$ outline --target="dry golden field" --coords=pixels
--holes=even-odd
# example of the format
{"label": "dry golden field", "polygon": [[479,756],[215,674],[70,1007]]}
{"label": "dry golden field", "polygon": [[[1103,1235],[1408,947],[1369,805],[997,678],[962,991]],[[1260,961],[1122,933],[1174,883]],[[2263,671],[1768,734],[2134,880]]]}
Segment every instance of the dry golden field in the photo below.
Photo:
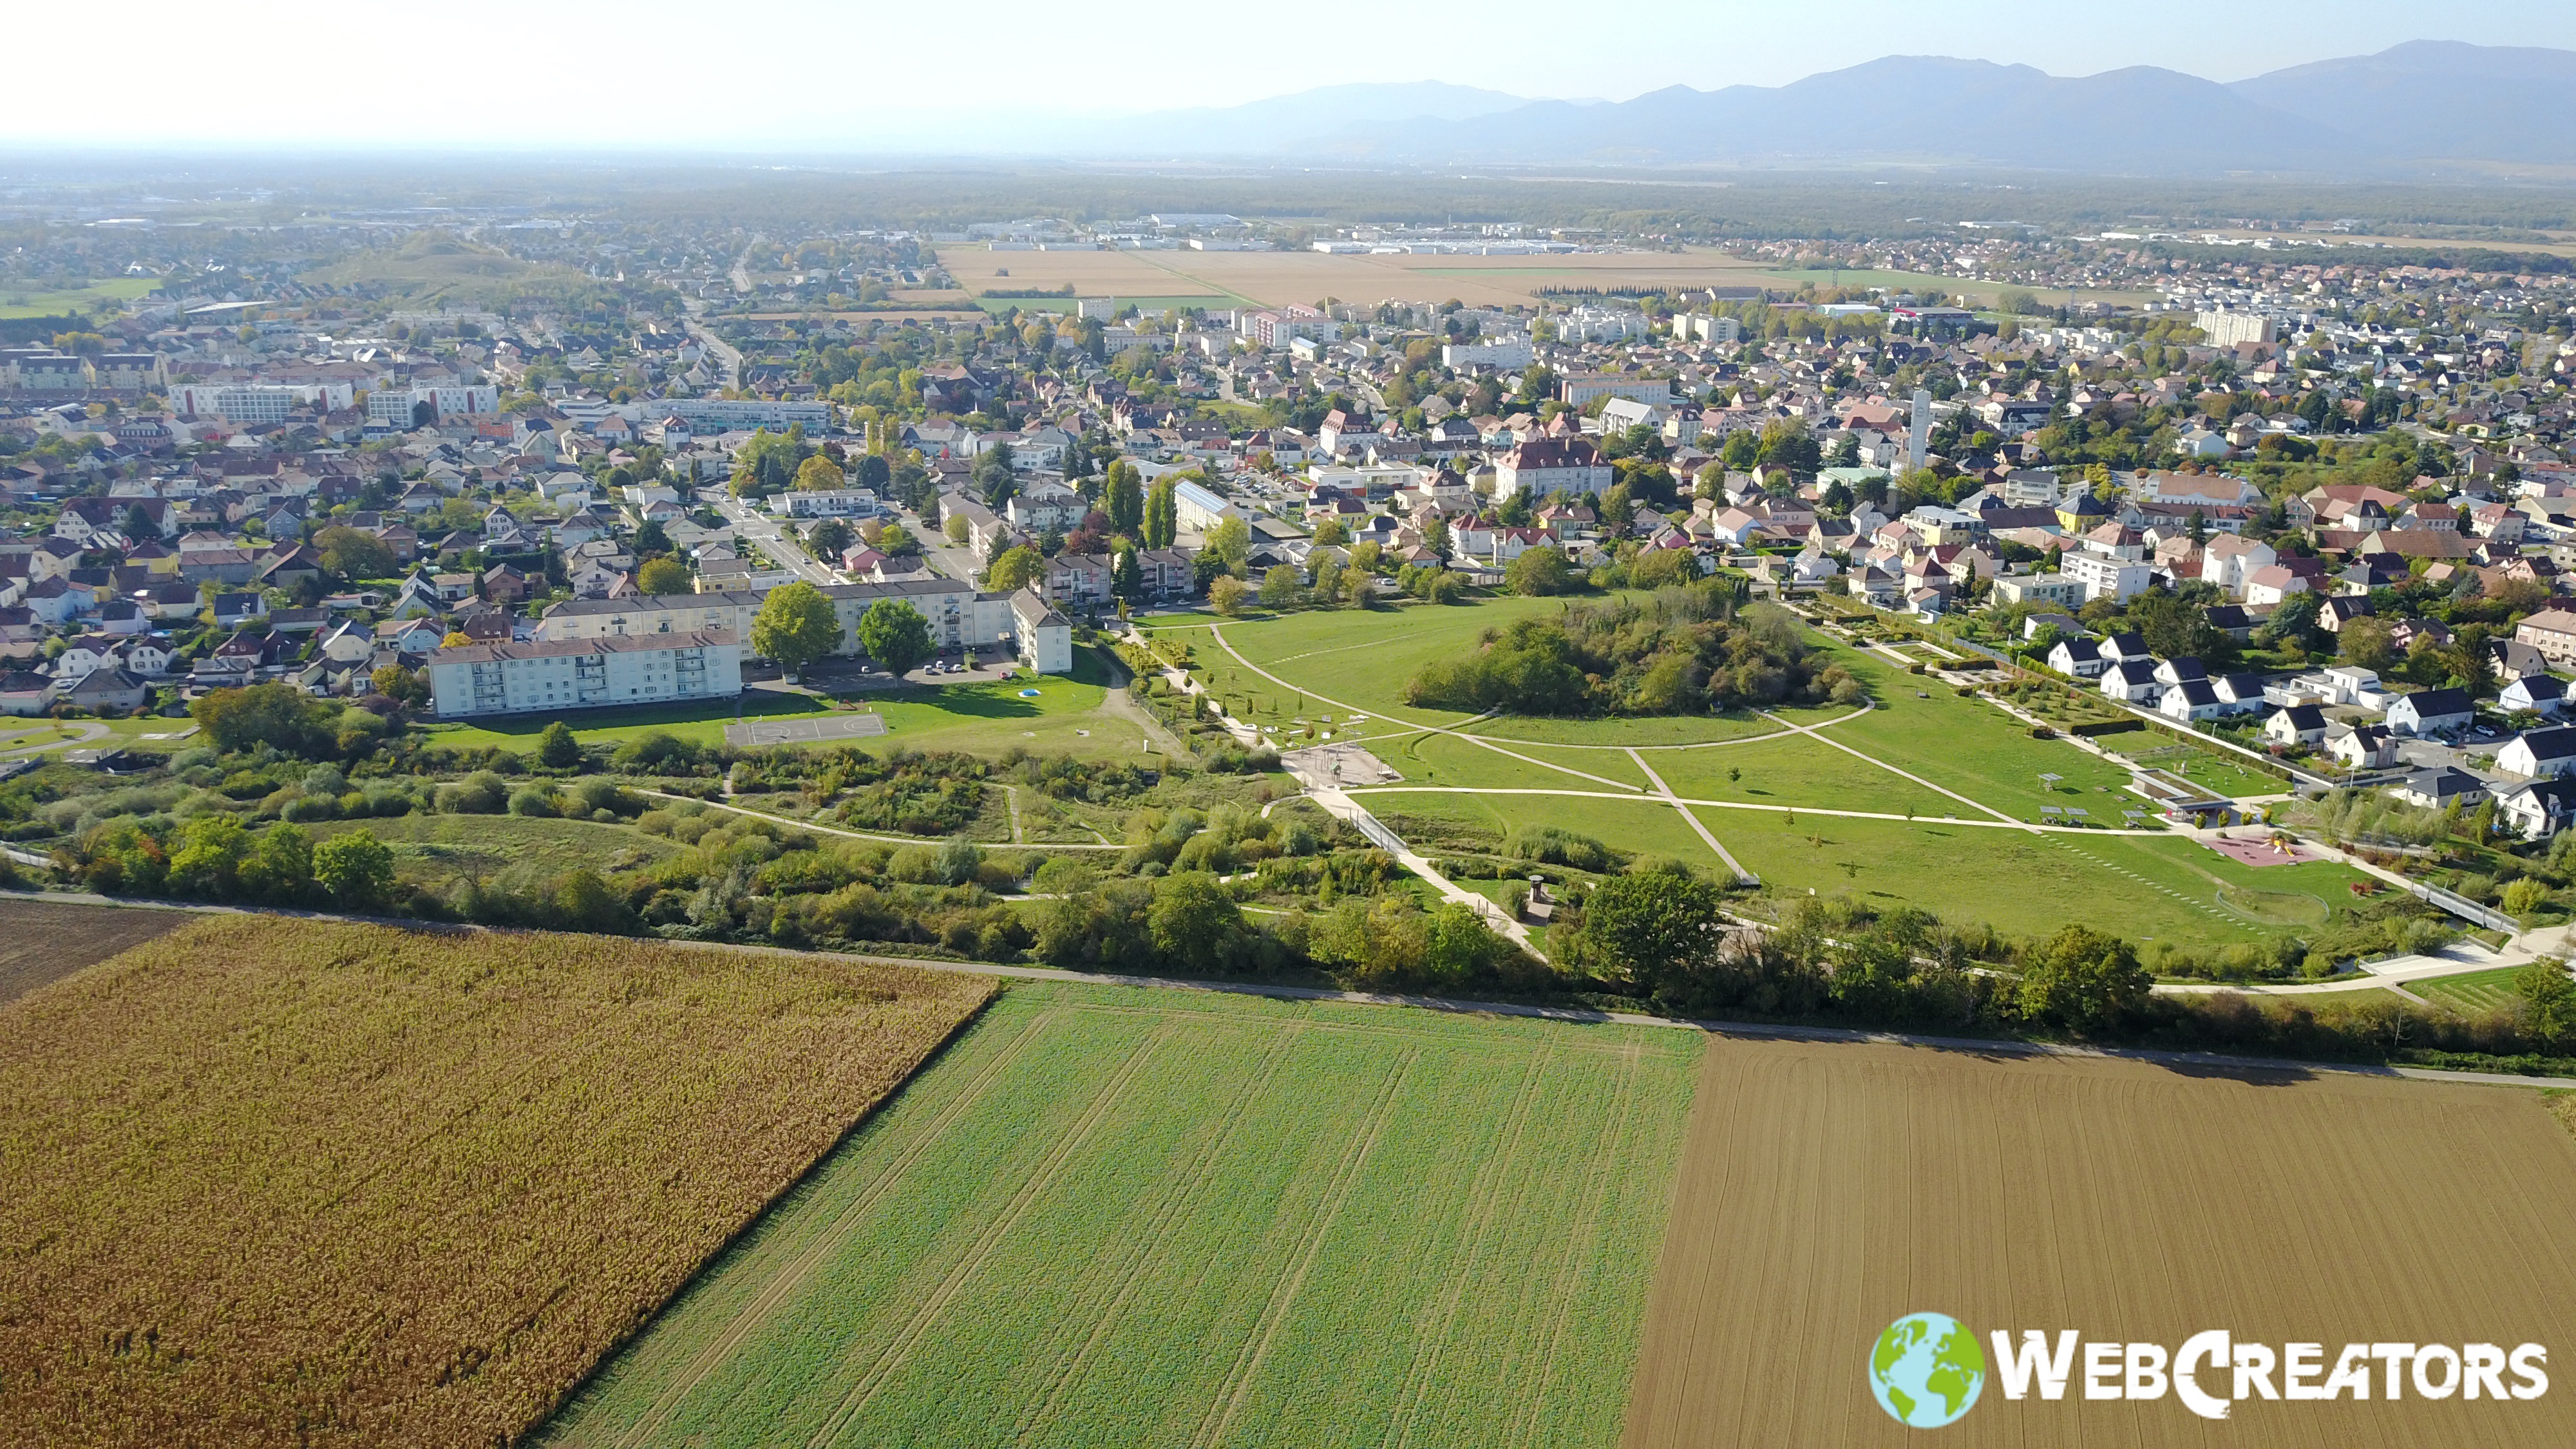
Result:
{"label": "dry golden field", "polygon": [[[2192,1075],[2131,1061],[1983,1058],[1922,1048],[1713,1041],[1707,1053],[1646,1323],[1624,1442],[1632,1449],[1918,1443],[1873,1400],[1865,1376],[1875,1336],[1899,1316],[1924,1310],[1955,1316],[1986,1351],[1988,1379],[1973,1409],[1939,1435],[1942,1446],[2298,1446],[2302,1449],[2500,1448],[2576,1444],[2576,1246],[2565,1229],[2576,1194],[2576,1143],[2531,1091],[2318,1074]],[[2371,1363],[2371,1402],[2238,1402],[2226,1423],[2197,1419],[2169,1394],[2158,1402],[2085,1402],[2079,1361],[2064,1401],[2006,1400],[1988,1334],[2023,1327],[2174,1346],[2202,1329],[2228,1329],[2237,1343],[2323,1342],[2329,1368],[2347,1342],[2550,1344],[2554,1387],[2536,1402],[2384,1400],[2380,1365]],[[2229,1375],[2202,1373],[2225,1396]]]}
{"label": "dry golden field", "polygon": [[0,895],[0,1005],[167,932],[194,919],[187,913],[144,908],[112,909],[46,902],[40,898]]}
{"label": "dry golden field", "polygon": [[1453,297],[1472,305],[1529,304],[1543,287],[1763,285],[1767,278],[1757,264],[1704,248],[1674,254],[1606,253],[1542,256],[1330,255],[1313,252],[1080,251],[1003,252],[951,244],[939,256],[962,287],[979,295],[995,289],[1049,288],[1070,284],[1082,296],[1174,297],[1206,295],[1211,306],[1231,305],[1236,298],[1268,306],[1315,302],[1327,297],[1363,304],[1389,299],[1436,303]]}
{"label": "dry golden field", "polygon": [[249,916],[205,918],[0,1011],[0,1244],[0,1437],[13,1446],[456,1446],[513,1442],[981,1006],[993,988],[985,979],[805,956],[763,956],[600,937],[432,933]]}

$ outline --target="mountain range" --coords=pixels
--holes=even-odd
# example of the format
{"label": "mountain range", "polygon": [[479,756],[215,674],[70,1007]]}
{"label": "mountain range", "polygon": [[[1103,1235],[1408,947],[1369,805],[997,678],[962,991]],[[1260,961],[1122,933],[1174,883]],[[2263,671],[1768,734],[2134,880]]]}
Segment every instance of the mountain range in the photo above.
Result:
{"label": "mountain range", "polygon": [[2576,126],[2566,121],[2566,97],[2576,93],[2576,51],[2413,41],[2373,55],[2314,62],[2229,84],[2146,65],[2081,77],[2056,77],[2029,66],[1940,57],[1890,56],[1775,87],[1739,85],[1707,92],[1679,85],[1615,103],[1536,100],[1437,82],[1341,85],[1229,107],[1150,113],[1063,130],[1044,149],[1061,154],[1134,159],[1232,157],[1390,163],[1668,167],[1923,164],[2164,175],[2267,173],[2378,174],[2459,166],[2576,166]]}

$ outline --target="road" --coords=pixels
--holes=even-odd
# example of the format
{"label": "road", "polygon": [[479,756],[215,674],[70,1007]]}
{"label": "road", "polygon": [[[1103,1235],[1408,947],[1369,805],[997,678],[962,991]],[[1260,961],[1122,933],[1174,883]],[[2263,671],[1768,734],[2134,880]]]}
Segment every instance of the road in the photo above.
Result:
{"label": "road", "polygon": [[692,312],[684,321],[686,329],[700,344],[716,365],[718,387],[730,389],[739,386],[741,358],[740,352],[703,325]]}
{"label": "road", "polygon": [[782,523],[742,500],[725,498],[717,503],[717,510],[732,526],[737,537],[753,544],[778,564],[804,581],[824,585],[841,582],[839,575],[816,560]]}

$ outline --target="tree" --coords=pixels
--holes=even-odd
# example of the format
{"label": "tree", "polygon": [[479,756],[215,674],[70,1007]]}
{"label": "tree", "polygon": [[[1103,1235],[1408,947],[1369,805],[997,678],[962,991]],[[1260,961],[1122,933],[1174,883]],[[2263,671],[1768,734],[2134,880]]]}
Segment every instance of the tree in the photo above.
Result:
{"label": "tree", "polygon": [[233,689],[215,689],[203,695],[191,705],[191,716],[218,750],[227,753],[249,750],[264,742],[283,752],[311,757],[333,754],[337,735],[332,726],[332,707],[287,683],[268,683]]}
{"label": "tree", "polygon": [[1142,532],[1145,515],[1145,502],[1140,471],[1131,463],[1122,460],[1111,465],[1105,479],[1105,510],[1113,533],[1136,537]]}
{"label": "tree", "polygon": [[1248,523],[1240,517],[1224,518],[1206,537],[1205,551],[1231,569],[1241,568],[1247,560],[1252,544],[1251,534]]}
{"label": "tree", "polygon": [[841,631],[832,602],[811,584],[799,581],[776,588],[768,596],[753,620],[750,642],[755,654],[775,660],[793,676],[801,677],[803,667],[840,646]]}
{"label": "tree", "polygon": [[1434,516],[1422,529],[1424,543],[1444,564],[1452,557],[1453,543],[1451,531],[1445,518]]}
{"label": "tree", "polygon": [[370,685],[374,692],[410,705],[425,705],[430,702],[431,691],[426,679],[415,671],[397,662],[376,668],[370,675]]}
{"label": "tree", "polygon": [[2019,986],[2019,1011],[2026,1018],[2089,1033],[2113,1028],[2147,1001],[2153,978],[2137,959],[2130,943],[2076,924],[2062,927],[2025,962]]}
{"label": "tree", "polygon": [[1550,545],[1526,550],[1508,565],[1505,572],[1506,584],[1514,594],[1526,596],[1544,596],[1565,593],[1574,587],[1573,572],[1562,550]]}
{"label": "tree", "polygon": [[1603,882],[1586,901],[1577,943],[1590,961],[1651,991],[1681,987],[1690,976],[1713,962],[1722,944],[1720,894],[1715,886],[1695,878],[1656,871],[1614,876]]}
{"label": "tree", "polygon": [[2558,1052],[2576,1040],[2576,979],[2571,979],[2565,962],[2555,957],[2537,960],[2516,972],[2513,982],[2518,999],[2517,1010],[2521,1030],[2532,1046],[2547,1052]]}
{"label": "tree", "polygon": [[1240,908],[1209,873],[1193,871],[1171,875],[1159,884],[1147,913],[1147,926],[1156,949],[1171,965],[1204,974],[1220,970],[1246,928]]}
{"label": "tree", "polygon": [[1136,550],[1132,547],[1122,547],[1116,552],[1112,570],[1112,592],[1118,599],[1132,602],[1141,600],[1145,591]]}
{"label": "tree", "polygon": [[1316,525],[1313,535],[1313,544],[1319,547],[1346,544],[1349,532],[1338,517],[1328,515]]}
{"label": "tree", "polygon": [[921,552],[920,543],[909,530],[898,524],[888,524],[879,532],[875,547],[890,558],[916,556]]}
{"label": "tree", "polygon": [[1265,607],[1275,610],[1284,610],[1295,604],[1304,584],[1298,571],[1292,566],[1278,565],[1267,571],[1259,590],[1260,601]]}
{"label": "tree", "polygon": [[811,526],[807,533],[807,545],[816,556],[827,561],[837,559],[852,545],[853,537],[849,524],[839,518],[827,518]]}
{"label": "tree", "polygon": [[951,512],[946,518],[942,526],[944,535],[952,545],[962,545],[966,543],[969,535],[969,524],[962,512]]}
{"label": "tree", "polygon": [[328,839],[312,849],[312,880],[344,908],[355,910],[379,910],[389,899],[396,881],[391,850],[366,830],[354,830]]}
{"label": "tree", "polygon": [[1218,613],[1231,617],[1237,615],[1252,592],[1250,586],[1242,579],[1229,573],[1217,576],[1210,584],[1208,594],[1211,605]]}
{"label": "tree", "polygon": [[390,547],[374,535],[350,527],[333,527],[322,530],[315,539],[325,569],[346,580],[387,577],[397,568],[397,562]]}
{"label": "tree", "polygon": [[995,592],[1012,592],[1042,582],[1045,576],[1046,559],[1036,549],[1026,545],[1019,545],[995,556],[988,569],[988,587]]}
{"label": "tree", "polygon": [[874,454],[861,456],[855,466],[855,482],[857,487],[883,495],[891,482],[891,468],[885,457]]}
{"label": "tree", "polygon": [[795,472],[793,486],[797,491],[814,492],[840,491],[846,487],[845,475],[839,464],[820,452],[805,459]]}
{"label": "tree", "polygon": [[309,834],[298,825],[283,822],[265,831],[256,848],[240,862],[239,880],[246,893],[266,900],[290,903],[306,897],[313,883],[314,846]]}
{"label": "tree", "polygon": [[539,763],[549,769],[565,770],[580,767],[584,758],[582,748],[565,721],[558,719],[549,723],[541,733],[538,750]]}
{"label": "tree", "polygon": [[856,629],[860,645],[879,666],[900,677],[933,654],[928,622],[915,606],[901,599],[878,599],[862,616]]}
{"label": "tree", "polygon": [[636,586],[640,593],[650,596],[684,594],[690,592],[691,576],[686,566],[675,559],[665,557],[646,560],[637,571]]}
{"label": "tree", "polygon": [[672,545],[663,523],[658,520],[649,520],[640,527],[633,542],[637,553],[648,555],[672,552]]}
{"label": "tree", "polygon": [[1177,520],[1176,483],[1168,478],[1156,483],[1146,502],[1142,526],[1146,547],[1153,549],[1166,549],[1171,547],[1177,535]]}

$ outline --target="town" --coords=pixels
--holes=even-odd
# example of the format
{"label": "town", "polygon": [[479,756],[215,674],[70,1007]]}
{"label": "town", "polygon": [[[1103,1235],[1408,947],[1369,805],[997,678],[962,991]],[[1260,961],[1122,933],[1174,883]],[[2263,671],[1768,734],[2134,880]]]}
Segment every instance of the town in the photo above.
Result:
{"label": "town", "polygon": [[[519,47],[632,79],[616,105],[553,74],[451,66],[371,10],[295,27],[139,26],[114,49],[131,109],[60,105],[40,74],[0,135],[148,123],[153,146],[0,155],[0,1094],[0,1426],[37,1445],[1625,1444],[1660,1449],[1847,1442],[1978,1414],[2037,1444],[2088,1412],[2142,1443],[2199,1443],[2214,1407],[2254,1442],[2567,1443],[2545,1353],[2575,1275],[2553,1255],[2576,1152],[2576,271],[2562,111],[2576,23],[2463,14],[2370,56],[2329,49],[2392,18],[2258,28],[2189,0],[2157,31],[2229,36],[2233,82],[2172,70],[2173,42],[2078,15],[1823,13],[1677,7],[1550,30],[1543,95],[1492,26],[1386,8],[1285,80],[1209,65],[1240,16],[1204,6],[1199,51],[1066,11],[1008,15],[1048,81],[958,95],[958,66],[869,66],[862,85],[781,82],[779,56],[902,53],[917,14],[805,10],[765,28],[643,26],[578,5],[513,15]],[[429,116],[346,146],[306,115],[353,34],[384,39],[370,76]],[[1898,54],[1819,71],[1827,17],[1922,48],[1981,18],[2001,60]],[[220,137],[292,100],[289,134],[232,149]]]}

